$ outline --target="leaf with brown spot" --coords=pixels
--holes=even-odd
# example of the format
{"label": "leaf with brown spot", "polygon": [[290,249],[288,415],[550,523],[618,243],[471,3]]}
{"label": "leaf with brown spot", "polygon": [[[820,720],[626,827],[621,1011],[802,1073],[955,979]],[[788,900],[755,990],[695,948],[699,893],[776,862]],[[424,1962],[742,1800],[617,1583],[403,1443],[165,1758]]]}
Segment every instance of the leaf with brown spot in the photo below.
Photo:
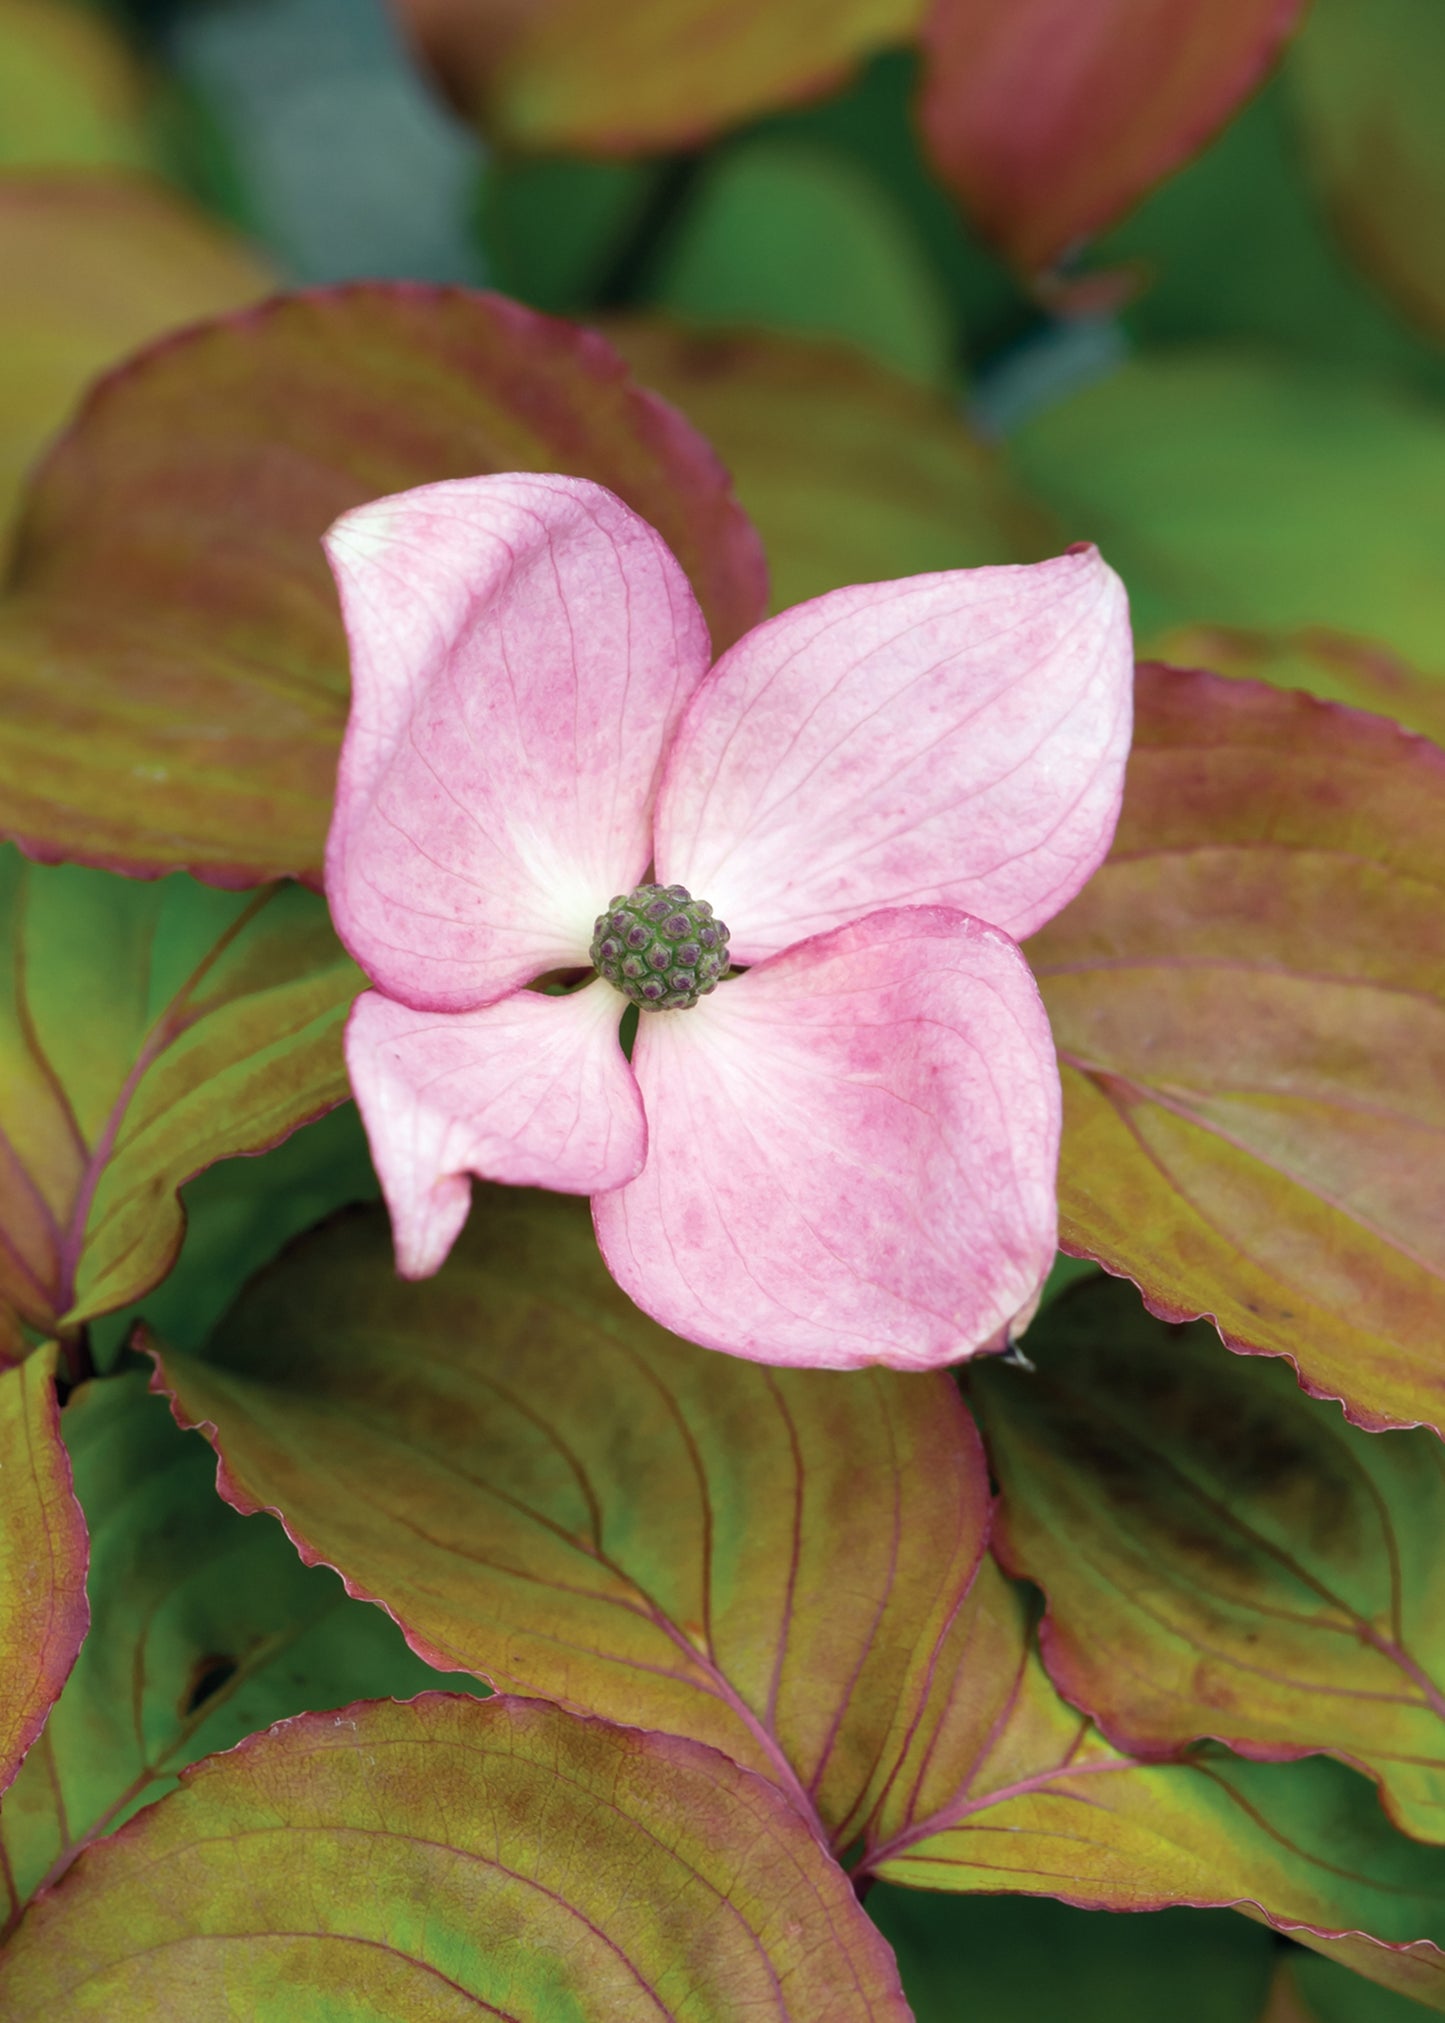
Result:
{"label": "leaf with brown spot", "polygon": [[1028,1337],[1034,1375],[980,1361],[968,1384],[1003,1498],[997,1549],[1010,1569],[1039,1583],[1049,1600],[1040,1645],[1053,1682],[1130,1754],[1161,1757],[1209,1735],[1260,1758],[1327,1750],[1375,1776],[1394,1822],[1417,1838],[1445,1843],[1445,1446],[1431,1431],[1366,1435],[1302,1392],[1285,1366],[1231,1358],[1209,1327],[1172,1328],[1148,1315],[1128,1284],[1096,1279],[1050,1306]]}

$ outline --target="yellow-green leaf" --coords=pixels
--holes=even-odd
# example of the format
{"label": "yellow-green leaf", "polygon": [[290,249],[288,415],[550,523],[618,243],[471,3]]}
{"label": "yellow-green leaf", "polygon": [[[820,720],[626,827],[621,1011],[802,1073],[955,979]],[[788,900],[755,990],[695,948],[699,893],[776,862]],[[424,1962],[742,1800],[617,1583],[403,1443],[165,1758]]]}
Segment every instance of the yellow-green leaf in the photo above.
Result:
{"label": "yellow-green leaf", "polygon": [[648,1321],[610,1281],[598,1256],[585,1204],[567,1197],[478,1186],[469,1225],[441,1275],[418,1285],[397,1280],[385,1215],[357,1210],[295,1246],[247,1290],[200,1358],[166,1354],[163,1377],[183,1420],[207,1430],[222,1459],[222,1489],[240,1508],[278,1510],[305,1558],[335,1565],[355,1589],[383,1599],[427,1661],[613,1718],[695,1737],[774,1777],[846,1847],[926,1687],[931,1657],[982,1551],[989,1496],[976,1434],[947,1375],[778,1371],[688,1345]]}
{"label": "yellow-green leaf", "polygon": [[0,2005],[9,2023],[177,2023],[241,2013],[252,2023],[467,2023],[478,2016],[604,2022],[909,2023],[890,1950],[860,1909],[845,1878],[778,1792],[710,1748],[575,1717],[539,1701],[475,1701],[431,1694],[296,1718],[189,1772],[182,1788],[85,1856],[62,1885],[32,1908],[0,1960]]}
{"label": "yellow-green leaf", "polygon": [[[55,1385],[56,1353],[53,1345],[17,1368],[0,1370],[0,1794],[12,1784],[75,1660],[88,1626],[85,1586],[88,1542],[84,1520],[72,1488],[70,1466],[61,1436]],[[14,1902],[15,1878],[0,1864],[0,1880],[6,1880]]]}
{"label": "yellow-green leaf", "polygon": [[0,1304],[35,1330],[69,1327],[137,1298],[168,1271],[183,1236],[180,1185],[217,1159],[263,1150],[347,1097],[340,1031],[360,977],[335,938],[322,900],[294,886],[269,887],[249,896],[211,890],[181,878],[143,884],[73,867],[42,869],[0,850],[0,1068],[8,1095],[0,1128]]}

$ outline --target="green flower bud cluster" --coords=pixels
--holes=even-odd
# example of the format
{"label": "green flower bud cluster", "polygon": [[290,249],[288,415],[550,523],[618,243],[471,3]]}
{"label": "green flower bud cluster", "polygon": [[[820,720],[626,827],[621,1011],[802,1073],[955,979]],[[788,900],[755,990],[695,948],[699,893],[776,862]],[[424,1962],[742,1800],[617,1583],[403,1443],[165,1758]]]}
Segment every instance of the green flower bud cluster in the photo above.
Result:
{"label": "green flower bud cluster", "polygon": [[715,989],[729,967],[729,931],[706,901],[694,900],[685,886],[649,883],[611,900],[607,911],[597,918],[589,957],[599,973],[632,1002],[648,1010],[689,1008]]}

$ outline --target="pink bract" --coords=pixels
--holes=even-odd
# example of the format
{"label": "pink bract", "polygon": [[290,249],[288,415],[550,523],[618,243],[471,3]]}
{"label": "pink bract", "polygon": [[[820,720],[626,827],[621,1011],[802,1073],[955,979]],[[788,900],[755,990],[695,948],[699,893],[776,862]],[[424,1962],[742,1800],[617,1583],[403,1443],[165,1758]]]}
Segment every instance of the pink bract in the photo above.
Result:
{"label": "pink bract", "polygon": [[[327,857],[327,890],[338,932],[377,987],[358,999],[347,1034],[348,1064],[408,1277],[436,1271],[466,1218],[471,1175],[592,1195],[599,1240],[612,1273],[640,1306],[683,1337],[764,1362],[929,1368],[1002,1343],[1030,1313],[1054,1253],[1060,1086],[1046,1015],[1017,942],[1067,903],[1106,854],[1118,815],[1131,726],[1132,655],[1123,587],[1091,547],[1034,565],[958,571],[836,591],[761,624],[712,666],[705,624],[682,570],[658,535],[603,487],[566,477],[519,475],[440,483],[348,513],[327,538],[351,646],[354,694]],[[549,972],[587,970],[595,918],[650,870],[713,904],[744,970],[687,1009],[643,1010],[630,1065],[617,1038],[626,999],[601,978],[560,996],[527,988]]]}

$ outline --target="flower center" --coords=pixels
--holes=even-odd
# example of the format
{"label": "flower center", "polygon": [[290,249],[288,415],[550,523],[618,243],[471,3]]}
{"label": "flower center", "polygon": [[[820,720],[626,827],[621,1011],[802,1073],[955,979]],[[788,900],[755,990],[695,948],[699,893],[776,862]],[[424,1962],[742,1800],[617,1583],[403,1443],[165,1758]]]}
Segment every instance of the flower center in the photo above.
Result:
{"label": "flower center", "polygon": [[729,967],[729,929],[714,917],[709,902],[693,899],[685,886],[645,883],[628,895],[612,898],[608,910],[597,918],[589,956],[599,973],[632,1002],[649,1010],[689,1008],[715,989]]}

